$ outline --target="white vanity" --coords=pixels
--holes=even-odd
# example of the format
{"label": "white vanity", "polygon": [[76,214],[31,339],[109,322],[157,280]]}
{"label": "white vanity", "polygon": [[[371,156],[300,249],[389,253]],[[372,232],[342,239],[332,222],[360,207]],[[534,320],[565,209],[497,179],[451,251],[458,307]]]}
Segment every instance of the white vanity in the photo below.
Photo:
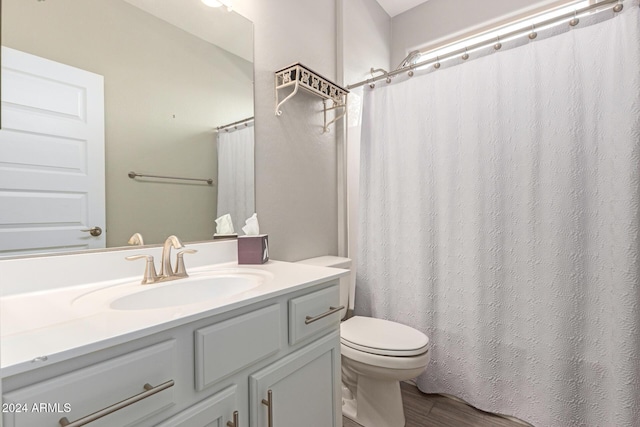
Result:
{"label": "white vanity", "polygon": [[[333,309],[339,305],[338,278],[347,271],[272,261],[263,265],[239,266],[235,261],[236,241],[187,245],[200,251],[185,260],[191,277],[161,284],[139,285],[144,265],[124,261],[124,256],[136,253],[154,254],[158,260],[159,248],[0,261],[2,294],[0,311],[2,396],[2,422],[4,427],[41,427],[78,426],[91,419],[90,426],[235,427],[341,427],[339,317]],[[231,277],[244,287],[241,292],[225,291],[217,297],[201,293],[207,278]],[[182,285],[185,292],[175,292]]]}

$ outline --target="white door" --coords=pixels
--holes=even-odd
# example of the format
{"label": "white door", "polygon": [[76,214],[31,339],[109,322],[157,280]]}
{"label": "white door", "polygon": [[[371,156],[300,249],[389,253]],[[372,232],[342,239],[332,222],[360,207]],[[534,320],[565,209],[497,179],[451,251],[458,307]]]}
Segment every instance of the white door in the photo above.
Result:
{"label": "white door", "polygon": [[[102,76],[2,46],[2,109],[0,137],[0,256],[59,251],[69,251],[105,247],[104,124],[104,85]],[[99,235],[97,228],[93,232],[85,231],[98,226],[102,231]]]}

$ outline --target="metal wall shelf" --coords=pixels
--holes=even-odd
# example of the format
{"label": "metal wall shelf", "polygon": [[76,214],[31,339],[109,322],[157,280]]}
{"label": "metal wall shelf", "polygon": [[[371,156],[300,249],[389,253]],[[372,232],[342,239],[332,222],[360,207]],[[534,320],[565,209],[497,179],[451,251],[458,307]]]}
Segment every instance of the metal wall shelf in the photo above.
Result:
{"label": "metal wall shelf", "polygon": [[[323,99],[324,121],[323,132],[329,132],[329,126],[346,115],[347,107],[347,95],[349,91],[334,83],[305,66],[299,63],[296,63],[275,72],[275,113],[278,117],[283,113],[280,109],[282,105],[296,94],[300,88]],[[333,119],[327,122],[327,111],[333,110],[342,109],[341,113],[335,115]],[[281,90],[293,86],[293,91],[280,100],[280,94]],[[327,104],[328,100],[332,103],[329,107]]]}

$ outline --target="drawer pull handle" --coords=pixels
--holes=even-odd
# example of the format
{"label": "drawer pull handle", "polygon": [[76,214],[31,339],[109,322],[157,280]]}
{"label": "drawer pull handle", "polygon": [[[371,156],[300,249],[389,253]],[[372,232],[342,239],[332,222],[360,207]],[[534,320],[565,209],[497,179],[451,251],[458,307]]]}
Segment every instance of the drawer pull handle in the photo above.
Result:
{"label": "drawer pull handle", "polygon": [[310,316],[306,316],[305,320],[305,324],[309,324],[316,321],[328,316],[341,310],[345,308],[343,304],[342,306],[336,307],[330,307],[330,310],[326,312],[314,317]]}
{"label": "drawer pull handle", "polygon": [[267,394],[268,394],[267,400],[263,399],[262,400],[262,404],[266,406],[267,406],[268,412],[268,427],[273,427],[273,405],[272,394],[272,390],[268,390]]}
{"label": "drawer pull handle", "polygon": [[228,427],[239,427],[239,415],[238,411],[234,411],[233,414],[233,421],[228,421],[227,424]]}
{"label": "drawer pull handle", "polygon": [[123,408],[146,398],[157,393],[173,386],[175,381],[170,380],[155,387],[154,387],[147,383],[144,386],[145,391],[136,395],[130,397],[119,402],[88,415],[75,421],[71,422],[65,417],[61,418],[59,421],[60,426],[65,427],[80,427],[119,410]]}

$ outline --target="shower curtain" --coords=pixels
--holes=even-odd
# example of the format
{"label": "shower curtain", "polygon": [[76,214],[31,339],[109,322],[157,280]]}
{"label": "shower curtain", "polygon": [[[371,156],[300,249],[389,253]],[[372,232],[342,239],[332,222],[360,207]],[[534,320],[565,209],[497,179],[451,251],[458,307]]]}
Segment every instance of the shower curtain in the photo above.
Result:
{"label": "shower curtain", "polygon": [[250,217],[255,211],[254,191],[255,187],[254,174],[254,128],[252,124],[229,132],[219,131],[217,145],[218,165],[218,186],[217,217],[230,213],[235,231],[238,232],[245,223],[246,219]]}
{"label": "shower curtain", "polygon": [[430,339],[431,363],[417,382],[422,392],[452,394],[483,410],[515,416],[540,427],[615,427],[640,425],[640,271],[639,254],[640,186],[640,25],[638,3],[627,2],[621,14],[591,26],[583,26],[457,65],[365,90],[361,151],[360,214],[355,313],[398,321],[423,331]]}

